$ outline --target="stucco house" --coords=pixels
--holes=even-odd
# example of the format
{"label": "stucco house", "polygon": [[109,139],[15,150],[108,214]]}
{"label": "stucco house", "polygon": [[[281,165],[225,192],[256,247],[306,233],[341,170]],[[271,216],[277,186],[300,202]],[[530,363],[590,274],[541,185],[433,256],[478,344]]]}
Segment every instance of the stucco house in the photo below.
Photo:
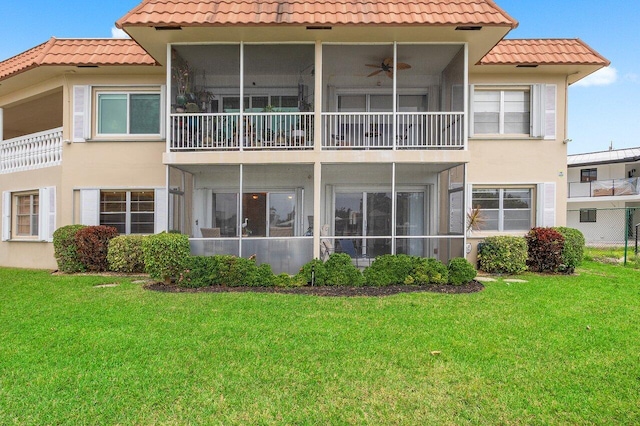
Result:
{"label": "stucco house", "polygon": [[628,239],[636,236],[635,225],[640,224],[640,186],[638,180],[640,176],[640,148],[621,149],[569,155],[567,160],[568,168],[567,178],[568,182],[567,225],[583,231],[587,245],[604,247],[611,246],[623,246]]}
{"label": "stucco house", "polygon": [[[399,252],[447,260],[459,256],[475,257],[475,244],[489,234],[523,234],[532,227],[566,224],[566,116],[568,86],[610,63],[579,39],[504,39],[519,23],[491,0],[306,1],[145,0],[115,23],[131,36],[131,40],[51,40],[0,63],[0,181],[2,220],[0,266],[55,268],[51,234],[59,226],[78,223],[114,225],[123,233],[151,233],[174,229],[190,235],[194,254],[232,253],[270,263],[275,271],[295,272],[305,262],[322,255],[322,247],[343,248],[357,257]],[[479,205],[483,219],[480,228],[467,232],[467,211]]]}

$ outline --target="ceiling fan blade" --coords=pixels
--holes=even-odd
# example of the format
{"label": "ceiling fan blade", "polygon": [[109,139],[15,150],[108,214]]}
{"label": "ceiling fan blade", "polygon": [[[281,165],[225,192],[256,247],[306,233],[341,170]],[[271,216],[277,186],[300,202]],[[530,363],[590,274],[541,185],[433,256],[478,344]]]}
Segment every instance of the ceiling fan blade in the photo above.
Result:
{"label": "ceiling fan blade", "polygon": [[382,72],[382,70],[379,70],[375,71],[371,73],[366,77],[369,77],[374,76]]}
{"label": "ceiling fan blade", "polygon": [[387,66],[392,66],[393,64],[393,58],[386,58],[383,60],[383,64]]}
{"label": "ceiling fan blade", "polygon": [[401,70],[407,69],[411,68],[411,65],[404,63],[397,63],[396,65],[396,69]]}
{"label": "ceiling fan blade", "polygon": [[365,66],[370,67],[376,68],[380,68],[380,65],[378,64],[365,64]]}
{"label": "ceiling fan blade", "polygon": [[393,71],[389,70],[390,71],[386,71],[386,74],[388,78],[393,79]]}

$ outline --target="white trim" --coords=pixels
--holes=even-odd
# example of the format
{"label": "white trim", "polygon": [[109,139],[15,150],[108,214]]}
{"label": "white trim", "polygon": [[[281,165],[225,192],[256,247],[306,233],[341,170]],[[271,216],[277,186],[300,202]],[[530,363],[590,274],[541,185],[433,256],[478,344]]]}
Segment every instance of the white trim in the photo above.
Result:
{"label": "white trim", "polygon": [[2,241],[9,241],[11,238],[11,191],[3,191],[2,196]]}

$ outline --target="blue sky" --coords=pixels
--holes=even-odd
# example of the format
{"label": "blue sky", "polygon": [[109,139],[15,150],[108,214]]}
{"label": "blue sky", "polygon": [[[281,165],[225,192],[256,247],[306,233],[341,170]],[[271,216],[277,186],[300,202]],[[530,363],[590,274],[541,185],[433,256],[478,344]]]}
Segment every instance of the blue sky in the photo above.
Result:
{"label": "blue sky", "polygon": [[[612,142],[614,149],[640,146],[640,104],[633,100],[640,100],[640,36],[637,31],[637,25],[640,20],[640,6],[636,0],[496,0],[497,4],[521,23],[507,38],[580,38],[612,62],[609,68],[571,87],[569,95],[569,153],[576,153],[607,150]],[[139,4],[139,0],[63,0],[55,2],[48,0],[3,0],[0,9],[3,24],[0,28],[0,59],[6,59],[48,40],[52,36],[62,38],[111,37],[115,21]]]}

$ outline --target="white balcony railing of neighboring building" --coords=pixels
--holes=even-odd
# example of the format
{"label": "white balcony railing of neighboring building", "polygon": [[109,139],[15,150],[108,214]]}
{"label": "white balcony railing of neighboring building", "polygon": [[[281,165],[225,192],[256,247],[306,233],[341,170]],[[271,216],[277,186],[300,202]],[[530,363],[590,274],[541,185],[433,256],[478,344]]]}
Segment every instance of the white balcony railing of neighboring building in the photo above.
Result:
{"label": "white balcony railing of neighboring building", "polygon": [[27,135],[7,140],[0,142],[0,173],[9,173],[19,171],[30,170],[54,166],[61,164],[62,156],[62,128],[54,129]]}
{"label": "white balcony railing of neighboring building", "polygon": [[[271,112],[267,113],[242,113],[242,126],[239,113],[210,114],[190,113],[171,114],[170,151],[261,150],[277,150],[281,149],[294,150],[309,149],[314,147],[314,112]],[[464,113],[444,113],[387,113],[322,113],[322,149],[464,149]]]}
{"label": "white balcony railing of neighboring building", "polygon": [[640,195],[640,189],[639,178],[630,178],[626,179],[599,180],[587,182],[572,182],[568,183],[568,198],[588,197],[619,196]]}

